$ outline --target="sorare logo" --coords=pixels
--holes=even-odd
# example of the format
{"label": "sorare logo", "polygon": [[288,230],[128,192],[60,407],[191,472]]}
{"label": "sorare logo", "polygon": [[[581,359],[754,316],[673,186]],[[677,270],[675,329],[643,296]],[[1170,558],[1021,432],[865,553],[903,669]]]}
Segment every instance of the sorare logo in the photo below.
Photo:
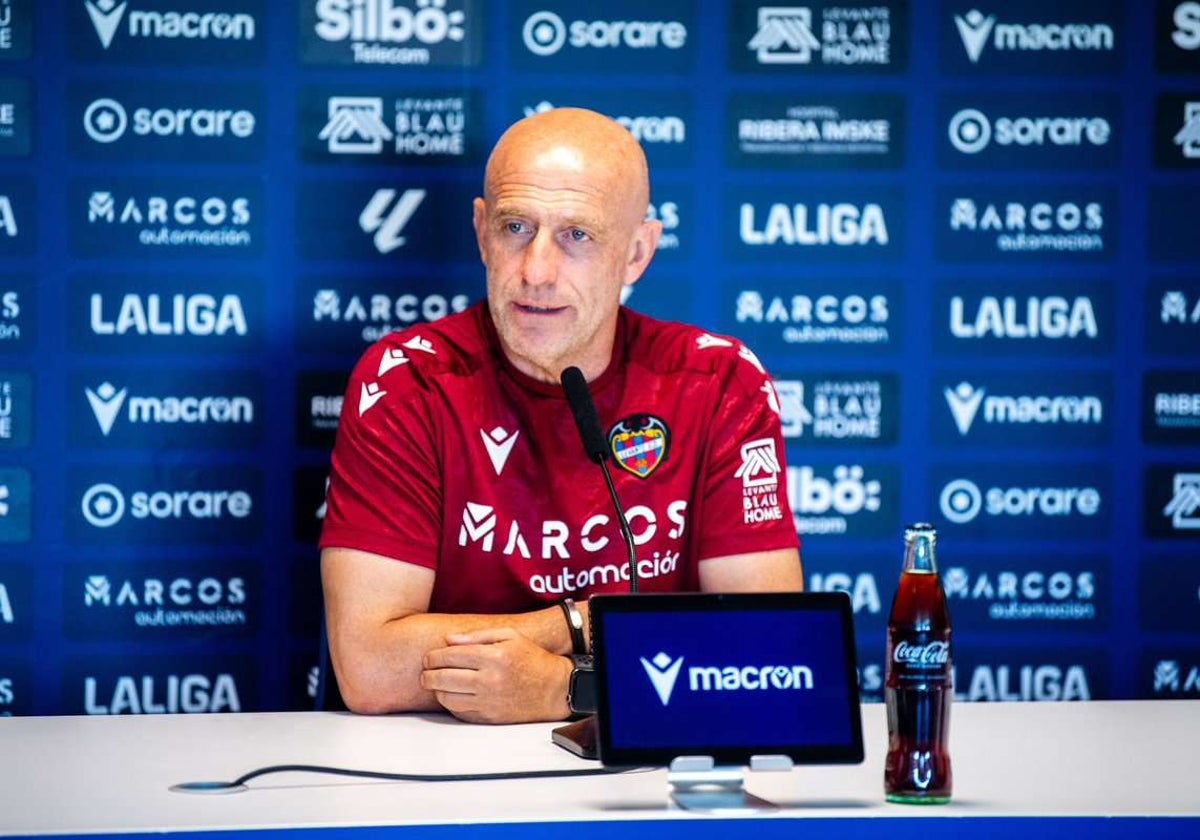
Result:
{"label": "sorare logo", "polygon": [[246,542],[262,536],[263,483],[261,471],[256,467],[237,465],[219,467],[187,465],[155,470],[129,467],[93,467],[72,469],[68,476],[68,536],[75,544],[108,545],[194,543],[210,544]]}
{"label": "sorare logo", "polygon": [[970,95],[956,94],[943,97],[939,107],[940,125],[944,126],[938,160],[944,167],[963,169],[1028,168],[1078,169],[1117,167],[1119,161],[1121,114],[1120,99],[1114,95],[1096,94],[1085,97],[1042,93],[1036,96],[1009,94],[979,93]]}
{"label": "sorare logo", "polygon": [[515,68],[526,71],[549,71],[682,73],[692,69],[696,56],[694,33],[696,25],[694,4],[681,0],[665,0],[650,6],[630,0],[615,0],[601,6],[562,2],[558,0],[517,0],[510,11],[507,34],[510,59]]}
{"label": "sorare logo", "polygon": [[68,113],[78,116],[77,128],[69,134],[69,149],[76,158],[89,161],[143,161],[189,163],[261,162],[266,147],[261,122],[267,100],[261,84],[207,82],[203,85],[187,85],[131,79],[120,82],[69,82],[67,91]]}
{"label": "sorare logo", "polygon": [[1103,281],[1070,279],[1054,280],[1022,280],[974,280],[970,284],[953,281],[939,282],[934,289],[934,346],[939,355],[957,358],[964,354],[984,356],[1002,352],[1009,355],[1036,355],[1049,352],[1061,355],[1086,356],[1107,354],[1113,349],[1116,322],[1113,284]]}
{"label": "sorare logo", "polygon": [[67,5],[68,46],[72,57],[81,61],[132,64],[201,64],[218,66],[259,64],[265,56],[266,0],[136,0],[78,0]]}
{"label": "sorare logo", "polygon": [[874,73],[900,73],[908,67],[909,21],[908,4],[891,0],[872,3],[827,1],[785,6],[740,2],[729,2],[728,46],[730,66],[738,71],[796,75]]}
{"label": "sorare logo", "polygon": [[1034,0],[1006,0],[1002,2],[981,2],[977,0],[955,0],[943,9],[940,26],[941,68],[949,75],[1017,75],[1042,74],[1051,76],[1119,74],[1123,60],[1126,7],[1120,0],[1065,0],[1050,5]]}
{"label": "sorare logo", "polygon": [[943,445],[975,444],[1000,447],[1009,446],[1049,447],[1094,446],[1109,442],[1112,436],[1114,393],[1113,377],[1109,374],[1057,372],[1052,375],[1040,375],[1032,371],[984,372],[957,371],[937,374],[933,381],[929,403],[932,407],[931,439]]}
{"label": "sorare logo", "polygon": [[983,538],[1011,539],[1018,537],[1041,538],[1095,538],[1108,534],[1111,518],[1112,496],[1112,472],[1109,466],[1091,462],[1063,463],[1011,463],[991,465],[963,463],[935,465],[931,471],[931,509],[939,512],[941,521],[948,533]]}
{"label": "sorare logo", "polygon": [[384,69],[398,67],[461,67],[478,65],[481,59],[484,19],[482,0],[300,0],[301,54],[303,63],[370,66]]}
{"label": "sorare logo", "polygon": [[948,262],[1028,262],[1033,261],[1094,262],[1113,259],[1117,251],[1117,189],[1111,186],[1087,184],[1070,187],[1054,184],[1033,183],[987,186],[972,183],[939,188],[934,221],[937,255]]}
{"label": "sorare logo", "polygon": [[174,275],[167,277],[86,274],[70,277],[68,292],[68,323],[71,329],[71,345],[74,350],[137,353],[166,350],[205,353],[250,351],[261,343],[263,331],[263,293],[260,280],[229,275],[194,277]]}
{"label": "sorare logo", "polygon": [[21,157],[29,155],[32,149],[32,127],[34,122],[33,103],[30,83],[24,79],[0,76],[0,157]]}
{"label": "sorare logo", "polygon": [[904,100],[899,96],[888,94],[830,96],[826,95],[762,94],[751,95],[735,93],[729,99],[726,133],[726,160],[729,166],[751,168],[841,169],[851,168],[892,169],[903,164],[906,129]]}
{"label": "sorare logo", "polygon": [[72,179],[68,189],[69,203],[68,230],[71,253],[82,257],[111,256],[197,257],[255,256],[264,252],[265,217],[262,180],[196,179],[171,180],[139,178]]}

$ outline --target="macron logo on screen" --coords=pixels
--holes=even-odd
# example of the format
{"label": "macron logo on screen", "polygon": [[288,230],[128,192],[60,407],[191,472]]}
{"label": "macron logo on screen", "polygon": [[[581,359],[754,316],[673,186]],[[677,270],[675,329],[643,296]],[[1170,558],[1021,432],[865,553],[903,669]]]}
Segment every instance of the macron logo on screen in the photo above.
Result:
{"label": "macron logo on screen", "polygon": [[683,662],[683,656],[679,657],[674,660],[664,652],[660,652],[650,661],[643,657],[639,659],[664,707],[668,705],[679,673]]}

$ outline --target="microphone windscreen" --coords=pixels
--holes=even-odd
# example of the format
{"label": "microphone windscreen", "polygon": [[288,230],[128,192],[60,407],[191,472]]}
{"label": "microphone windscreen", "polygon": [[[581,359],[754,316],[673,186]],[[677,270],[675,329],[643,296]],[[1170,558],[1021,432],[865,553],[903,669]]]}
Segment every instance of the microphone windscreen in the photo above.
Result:
{"label": "microphone windscreen", "polygon": [[586,453],[589,458],[599,464],[607,457],[607,444],[592,397],[590,389],[582,372],[578,367],[572,366],[562,370],[561,383],[570,407]]}

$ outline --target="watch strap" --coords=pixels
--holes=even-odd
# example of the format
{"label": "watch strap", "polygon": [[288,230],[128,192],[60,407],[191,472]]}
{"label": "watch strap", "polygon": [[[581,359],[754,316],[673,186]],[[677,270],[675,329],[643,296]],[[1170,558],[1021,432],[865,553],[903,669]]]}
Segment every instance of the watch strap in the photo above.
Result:
{"label": "watch strap", "polygon": [[572,598],[564,598],[559,601],[559,605],[563,612],[570,633],[572,649],[572,653],[577,656],[581,656],[587,654],[587,648],[584,633],[584,623],[583,616]]}

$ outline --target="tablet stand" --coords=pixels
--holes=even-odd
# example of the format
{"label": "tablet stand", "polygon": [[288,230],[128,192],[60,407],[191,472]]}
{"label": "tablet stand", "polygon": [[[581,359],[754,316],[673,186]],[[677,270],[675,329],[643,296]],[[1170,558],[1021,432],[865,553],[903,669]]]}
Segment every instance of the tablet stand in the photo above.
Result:
{"label": "tablet stand", "polygon": [[[725,765],[717,766],[712,756],[681,756],[674,758],[669,766],[668,782],[671,787],[671,796],[675,803],[685,810],[724,811],[761,811],[779,807],[744,790],[744,770],[741,766]],[[790,771],[795,766],[789,757],[780,755],[751,756],[749,770],[754,771]]]}

